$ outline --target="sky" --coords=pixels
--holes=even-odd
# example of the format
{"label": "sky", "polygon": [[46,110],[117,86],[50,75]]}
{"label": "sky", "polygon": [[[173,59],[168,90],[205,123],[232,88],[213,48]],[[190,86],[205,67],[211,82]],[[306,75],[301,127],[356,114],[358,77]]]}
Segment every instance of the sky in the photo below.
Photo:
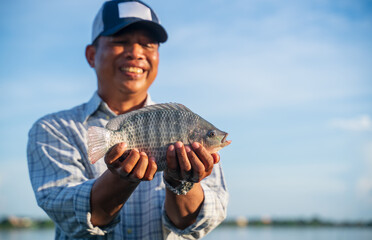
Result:
{"label": "sky", "polygon": [[[148,4],[156,11],[169,36],[168,41],[160,47],[160,63],[158,76],[149,93],[156,102],[180,102],[229,134],[232,144],[221,150],[221,161],[230,195],[228,217],[321,218],[339,221],[348,220],[372,220],[372,0],[309,0],[305,1],[287,0],[210,0],[198,1],[146,0]],[[85,47],[90,41],[92,21],[103,1],[97,0],[33,1],[32,0],[0,1],[0,104],[0,216],[12,215],[38,217],[46,216],[36,203],[29,180],[26,155],[27,134],[34,121],[46,114],[73,107],[89,100],[96,89],[95,72],[88,66],[84,55]]]}

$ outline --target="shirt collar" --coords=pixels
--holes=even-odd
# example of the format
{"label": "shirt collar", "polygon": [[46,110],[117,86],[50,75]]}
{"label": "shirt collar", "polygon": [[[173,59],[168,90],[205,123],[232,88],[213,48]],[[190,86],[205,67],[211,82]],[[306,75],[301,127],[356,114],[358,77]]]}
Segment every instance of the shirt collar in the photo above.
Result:
{"label": "shirt collar", "polygon": [[99,96],[97,92],[94,92],[93,96],[91,98],[85,105],[85,107],[83,113],[83,122],[86,122],[91,115],[98,109],[102,101],[102,100]]}
{"label": "shirt collar", "polygon": [[[96,91],[91,98],[86,104],[84,111],[83,120],[83,122],[87,121],[90,116],[92,115],[101,107],[103,111],[104,111],[108,114],[113,116],[117,116],[100,97]],[[155,104],[152,100],[150,94],[148,93],[145,101],[144,106],[147,106]]]}

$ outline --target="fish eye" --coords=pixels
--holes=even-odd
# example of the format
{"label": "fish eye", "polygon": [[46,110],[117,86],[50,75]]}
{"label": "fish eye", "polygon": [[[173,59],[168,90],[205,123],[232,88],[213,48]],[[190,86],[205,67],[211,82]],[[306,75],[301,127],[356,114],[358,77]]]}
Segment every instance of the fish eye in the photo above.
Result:
{"label": "fish eye", "polygon": [[216,135],[216,131],[214,130],[212,130],[208,132],[207,135],[209,137],[215,137]]}

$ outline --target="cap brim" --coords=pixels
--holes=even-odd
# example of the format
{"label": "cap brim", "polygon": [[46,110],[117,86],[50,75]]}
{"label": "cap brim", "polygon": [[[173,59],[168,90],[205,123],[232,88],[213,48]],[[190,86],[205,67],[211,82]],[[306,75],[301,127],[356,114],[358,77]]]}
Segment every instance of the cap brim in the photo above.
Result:
{"label": "cap brim", "polygon": [[102,36],[109,36],[113,35],[126,28],[135,24],[137,25],[137,24],[144,27],[148,29],[153,33],[156,38],[157,41],[162,43],[166,41],[168,37],[167,33],[163,27],[159,24],[156,23],[152,21],[135,18],[131,18],[129,19],[127,18],[126,20],[112,28],[108,29],[100,34]]}

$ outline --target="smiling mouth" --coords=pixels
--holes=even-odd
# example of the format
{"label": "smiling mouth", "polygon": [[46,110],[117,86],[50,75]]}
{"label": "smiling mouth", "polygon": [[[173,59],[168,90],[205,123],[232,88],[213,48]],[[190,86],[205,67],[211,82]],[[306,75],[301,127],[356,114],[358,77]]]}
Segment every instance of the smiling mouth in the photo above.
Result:
{"label": "smiling mouth", "polygon": [[141,68],[137,67],[122,67],[121,66],[120,71],[130,73],[141,74],[145,71]]}

